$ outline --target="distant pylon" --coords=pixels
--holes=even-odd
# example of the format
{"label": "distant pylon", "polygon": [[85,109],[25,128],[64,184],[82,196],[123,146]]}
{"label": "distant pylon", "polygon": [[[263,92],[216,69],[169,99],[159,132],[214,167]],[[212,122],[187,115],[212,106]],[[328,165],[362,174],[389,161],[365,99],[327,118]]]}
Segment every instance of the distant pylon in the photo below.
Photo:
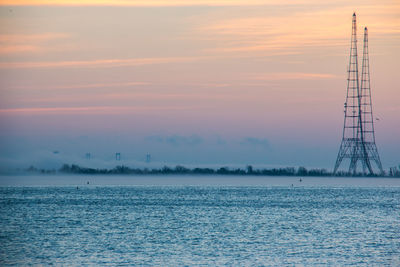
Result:
{"label": "distant pylon", "polygon": [[381,173],[383,172],[382,166],[379,157],[375,141],[372,110],[372,105],[370,89],[369,64],[368,51],[368,33],[366,27],[364,34],[364,44],[363,59],[361,81],[361,87],[359,83],[357,45],[356,16],[354,12],[352,22],[352,31],[350,57],[348,72],[346,101],[344,105],[344,110],[345,114],[344,119],[343,135],[341,144],[334,169],[335,174],[344,158],[350,158],[349,173],[355,175],[357,172],[357,163],[361,160],[364,175],[367,171],[371,174],[375,174],[371,165],[371,159],[375,162]]}

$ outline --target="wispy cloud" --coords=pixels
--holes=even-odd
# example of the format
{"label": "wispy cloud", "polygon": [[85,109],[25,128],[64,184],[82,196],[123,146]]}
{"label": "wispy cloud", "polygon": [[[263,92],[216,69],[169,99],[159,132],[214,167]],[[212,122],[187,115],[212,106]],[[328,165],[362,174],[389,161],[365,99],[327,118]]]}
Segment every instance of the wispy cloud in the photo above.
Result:
{"label": "wispy cloud", "polygon": [[281,73],[274,73],[256,74],[250,75],[247,77],[251,80],[306,80],[325,79],[331,79],[339,77],[336,75],[330,74],[316,73],[312,73],[290,72],[283,72]]}
{"label": "wispy cloud", "polygon": [[183,110],[192,108],[187,106],[140,106],[135,107],[121,106],[93,106],[88,107],[44,107],[22,108],[12,108],[0,109],[0,114],[25,114],[29,115],[34,114],[122,114],[140,112],[158,111],[177,110]]}
{"label": "wispy cloud", "polygon": [[69,37],[69,35],[64,33],[43,33],[41,34],[1,34],[0,37],[0,41],[1,43],[5,42],[10,43],[21,43],[32,42],[45,41],[57,39],[64,39]]}
{"label": "wispy cloud", "polygon": [[[56,48],[51,44],[55,41],[60,40],[64,40],[70,37],[68,34],[62,33],[44,33],[40,34],[0,34],[0,55],[9,54],[21,53],[28,52],[35,52],[55,50]],[[65,44],[62,44],[58,49],[65,49]]]}
{"label": "wispy cloud", "polygon": [[209,88],[222,88],[231,86],[231,84],[227,83],[202,83],[196,84],[196,83],[192,85],[199,86]]}
{"label": "wispy cloud", "polygon": [[165,57],[161,58],[144,58],[122,59],[101,59],[97,60],[77,61],[58,61],[36,62],[0,62],[0,69],[8,69],[31,68],[110,68],[114,67],[135,66],[147,65],[160,64],[173,63],[186,62],[193,61],[197,59],[196,57]]}
{"label": "wispy cloud", "polygon": [[[296,54],[305,47],[326,46],[334,46],[347,44],[346,34],[346,24],[330,21],[329,18],[323,20],[313,19],[312,15],[304,14],[291,14],[291,16],[252,18],[244,18],[225,20],[201,29],[202,32],[224,42],[225,46],[213,48],[215,52],[254,52],[267,51],[273,55],[292,54]],[[302,29],[300,33],[299,29]]]}
{"label": "wispy cloud", "polygon": [[41,90],[46,89],[51,89],[49,90],[58,89],[80,89],[101,88],[111,88],[122,87],[139,86],[143,86],[151,84],[148,82],[121,82],[119,83],[88,83],[76,84],[54,85],[30,85],[16,86],[12,88],[17,89],[32,89],[40,88]]}
{"label": "wispy cloud", "polygon": [[[207,52],[224,53],[251,53],[258,54],[263,51],[269,53],[265,55],[301,54],[306,49],[313,49],[317,47],[330,47],[347,46],[349,41],[349,22],[354,8],[345,3],[342,6],[333,8],[329,6],[311,10],[299,9],[275,15],[261,16],[234,15],[230,18],[229,16],[221,16],[222,20],[217,18],[211,21],[206,25],[202,25],[198,27],[199,37],[208,40],[215,40],[215,43],[222,44],[206,50]],[[379,5],[367,5],[360,3],[360,14],[363,14],[361,22],[364,22],[363,18],[368,18],[368,26],[371,26],[377,34],[392,36],[400,32],[400,18],[393,13],[400,13],[400,5],[386,0],[387,3]],[[387,17],[382,15],[387,13]]]}
{"label": "wispy cloud", "polygon": [[271,0],[267,1],[263,0],[112,0],[42,0],[3,0],[0,5],[48,5],[79,6],[243,6],[266,5],[289,5],[296,4],[298,5],[313,2],[312,0]]}
{"label": "wispy cloud", "polygon": [[28,52],[36,52],[40,50],[37,46],[29,45],[0,45],[0,54],[12,54]]}

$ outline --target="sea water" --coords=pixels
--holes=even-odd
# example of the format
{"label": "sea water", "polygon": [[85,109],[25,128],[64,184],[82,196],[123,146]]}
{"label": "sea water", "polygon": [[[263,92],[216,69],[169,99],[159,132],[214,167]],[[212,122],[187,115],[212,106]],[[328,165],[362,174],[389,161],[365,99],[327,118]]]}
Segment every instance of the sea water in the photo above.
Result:
{"label": "sea water", "polygon": [[17,265],[141,265],[164,266],[211,265],[247,266],[318,265],[377,265],[400,266],[400,179],[358,178],[306,178],[272,177],[222,177],[170,176],[149,177],[105,176],[99,177],[75,176],[11,177],[0,177],[0,266]]}

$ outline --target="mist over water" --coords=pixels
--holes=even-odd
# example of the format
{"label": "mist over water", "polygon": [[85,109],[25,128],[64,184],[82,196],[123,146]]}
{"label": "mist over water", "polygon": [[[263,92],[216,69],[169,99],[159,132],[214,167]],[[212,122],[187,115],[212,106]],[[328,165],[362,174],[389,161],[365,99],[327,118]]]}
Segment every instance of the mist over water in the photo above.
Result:
{"label": "mist over water", "polygon": [[[21,135],[0,137],[0,170],[13,170],[17,168],[25,169],[31,166],[48,169],[58,169],[64,164],[76,164],[80,166],[94,168],[112,168],[118,165],[123,165],[131,167],[155,167],[183,165],[197,167],[208,166],[212,167],[233,166],[242,168],[248,165],[259,166],[263,168],[276,167],[292,167],[305,166],[309,168],[332,168],[337,151],[337,145],[330,145],[326,147],[318,145],[310,146],[306,144],[299,146],[285,144],[278,140],[265,136],[256,137],[252,136],[230,136],[183,134],[153,134],[142,136],[134,135],[112,135],[102,134],[82,136],[73,136],[67,137],[62,134],[56,136],[29,136]],[[121,152],[121,161],[116,161],[115,154]],[[150,165],[146,160],[147,155],[151,156]],[[90,159],[86,158],[86,153],[90,153]]]}

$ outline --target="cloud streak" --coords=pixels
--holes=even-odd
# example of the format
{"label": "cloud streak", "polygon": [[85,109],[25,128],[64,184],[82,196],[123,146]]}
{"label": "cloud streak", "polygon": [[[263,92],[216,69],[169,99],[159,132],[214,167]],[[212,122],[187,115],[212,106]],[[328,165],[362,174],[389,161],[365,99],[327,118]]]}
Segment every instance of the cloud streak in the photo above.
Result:
{"label": "cloud streak", "polygon": [[[353,12],[353,8],[344,4],[343,6],[334,8],[326,8],[322,7],[315,10],[300,10],[293,12],[286,12],[278,15],[254,16],[250,17],[245,15],[221,16],[223,19],[217,19],[212,20],[206,25],[202,25],[198,27],[199,37],[208,40],[214,40],[218,43],[224,45],[211,48],[205,51],[217,53],[253,53],[268,52],[269,55],[302,54],[307,49],[312,49],[318,47],[343,47],[348,45],[349,14]],[[379,5],[364,5],[360,3],[360,13],[365,17],[369,17],[367,26],[371,26],[377,34],[389,36],[394,36],[400,32],[399,19],[394,13],[400,13],[400,5],[389,1],[385,4]]]}
{"label": "cloud streak", "polygon": [[23,43],[30,42],[47,41],[57,39],[64,39],[69,37],[69,35],[64,33],[43,33],[41,34],[1,34],[0,37],[0,41],[1,43],[5,42],[10,43]]}
{"label": "cloud streak", "polygon": [[[55,49],[53,45],[49,44],[55,41],[68,39],[70,36],[64,33],[44,33],[40,34],[0,34],[0,55],[14,54],[17,53],[32,52],[49,51]],[[58,48],[61,49],[65,49],[65,44]]]}
{"label": "cloud streak", "polygon": [[314,2],[310,0],[303,0],[299,1],[291,0],[271,0],[267,1],[263,0],[112,0],[114,1],[106,0],[3,0],[0,5],[28,5],[35,6],[40,5],[63,6],[148,6],[152,7],[153,6],[257,6],[280,5],[290,5],[295,4],[299,5]]}
{"label": "cloud streak", "polygon": [[252,80],[312,80],[329,79],[333,79],[339,77],[336,75],[330,74],[316,73],[312,73],[290,72],[282,72],[280,73],[273,73],[259,74],[249,75],[249,79]]}
{"label": "cloud streak", "polygon": [[77,84],[55,85],[45,85],[47,86],[39,85],[16,86],[12,88],[19,89],[25,89],[40,88],[41,90],[46,89],[52,89],[50,90],[59,89],[80,89],[101,88],[109,88],[122,87],[139,86],[143,86],[150,85],[150,83],[148,82],[121,82],[117,83],[95,83]]}
{"label": "cloud streak", "polygon": [[58,61],[36,62],[0,62],[0,69],[10,69],[33,68],[109,68],[118,67],[133,66],[152,65],[157,64],[176,63],[191,62],[199,58],[193,57],[163,57],[161,58],[144,58],[122,59],[101,59],[97,60],[77,61]]}
{"label": "cloud streak", "polygon": [[0,114],[25,114],[29,115],[34,114],[120,114],[140,112],[160,111],[177,110],[186,110],[192,107],[186,106],[140,106],[136,107],[120,106],[97,106],[95,107],[45,107],[23,108],[14,108],[0,109]]}

